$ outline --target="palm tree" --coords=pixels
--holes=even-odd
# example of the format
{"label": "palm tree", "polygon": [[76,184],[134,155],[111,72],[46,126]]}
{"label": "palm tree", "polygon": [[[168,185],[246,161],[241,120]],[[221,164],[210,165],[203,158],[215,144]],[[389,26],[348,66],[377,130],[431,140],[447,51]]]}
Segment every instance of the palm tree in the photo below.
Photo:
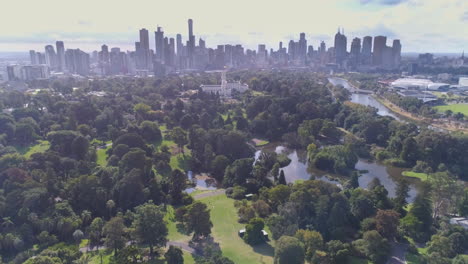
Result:
{"label": "palm tree", "polygon": [[112,200],[108,200],[106,203],[106,208],[108,209],[109,217],[110,219],[112,215],[112,211],[115,206],[115,202]]}

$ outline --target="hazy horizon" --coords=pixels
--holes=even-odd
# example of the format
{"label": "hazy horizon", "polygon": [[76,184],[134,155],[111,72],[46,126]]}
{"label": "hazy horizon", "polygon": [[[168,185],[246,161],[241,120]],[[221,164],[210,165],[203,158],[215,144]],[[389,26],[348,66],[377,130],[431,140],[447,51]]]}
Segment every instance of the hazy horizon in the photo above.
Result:
{"label": "hazy horizon", "polygon": [[143,27],[150,31],[150,47],[154,50],[154,32],[159,24],[163,28],[167,36],[172,37],[179,33],[187,40],[187,19],[192,18],[194,22],[194,31],[197,41],[201,37],[205,39],[208,47],[215,47],[219,44],[242,44],[247,48],[256,49],[258,44],[266,44],[268,48],[277,49],[279,41],[297,40],[301,32],[305,33],[309,44],[317,48],[321,40],[325,41],[328,47],[333,46],[332,39],[338,27],[344,28],[349,48],[352,38],[357,37],[384,35],[388,37],[388,45],[394,39],[401,39],[404,53],[414,52],[461,53],[468,42],[468,37],[461,28],[468,26],[468,1],[456,0],[447,3],[442,0],[345,0],[319,1],[289,0],[285,6],[263,0],[252,2],[241,0],[233,2],[211,0],[170,2],[143,0],[130,2],[126,1],[98,1],[84,0],[74,5],[55,0],[44,0],[25,3],[26,1],[9,2],[4,8],[6,12],[0,18],[0,51],[27,51],[31,49],[42,51],[47,44],[54,44],[56,40],[64,40],[66,48],[79,48],[86,51],[98,50],[102,44],[127,50],[134,50],[134,42],[138,40],[138,30]]}

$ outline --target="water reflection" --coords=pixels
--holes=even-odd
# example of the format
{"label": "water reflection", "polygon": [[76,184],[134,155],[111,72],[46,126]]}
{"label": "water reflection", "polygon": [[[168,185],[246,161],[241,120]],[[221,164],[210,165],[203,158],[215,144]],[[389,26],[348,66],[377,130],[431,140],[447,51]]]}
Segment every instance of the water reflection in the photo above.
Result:
{"label": "water reflection", "polygon": [[[376,100],[371,96],[367,94],[361,94],[353,93],[351,97],[352,102],[376,108],[378,111],[377,113],[382,116],[390,116],[396,119],[396,120],[400,120],[396,115],[391,112],[388,108]],[[349,90],[354,90],[346,80],[338,78],[328,78],[329,82],[336,86],[336,85],[340,85]]]}
{"label": "water reflection", "polygon": [[208,176],[208,175],[204,174],[196,175],[194,177],[192,171],[188,171],[187,176],[188,180],[193,183],[194,187],[189,188],[185,189],[185,192],[190,194],[191,193],[197,190],[216,190],[217,188],[217,183],[215,179]]}
{"label": "water reflection", "polygon": [[[279,154],[286,154],[291,161],[289,165],[283,168],[287,182],[294,182],[298,180],[308,180],[312,176],[319,180],[334,184],[341,188],[342,187],[339,181],[333,179],[344,178],[344,176],[336,175],[327,172],[309,168],[307,158],[307,154],[303,151],[291,150],[283,146],[276,146],[272,145],[263,149],[273,151]],[[362,188],[367,188],[369,183],[375,178],[379,179],[382,185],[386,188],[389,193],[389,197],[394,197],[396,186],[395,181],[399,178],[403,177],[401,174],[403,169],[390,166],[386,166],[382,164],[374,162],[370,162],[363,160],[359,160],[355,167],[357,170],[364,171],[359,178],[359,186]],[[417,180],[411,182],[408,201],[412,203],[417,193],[416,186]],[[256,160],[260,155],[262,150],[258,150],[255,154]]]}

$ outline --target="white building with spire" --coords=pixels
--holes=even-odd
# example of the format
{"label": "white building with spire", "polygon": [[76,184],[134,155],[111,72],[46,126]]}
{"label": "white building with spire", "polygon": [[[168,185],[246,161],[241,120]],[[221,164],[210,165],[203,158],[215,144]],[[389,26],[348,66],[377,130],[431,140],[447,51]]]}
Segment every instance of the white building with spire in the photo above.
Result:
{"label": "white building with spire", "polygon": [[242,93],[248,90],[248,86],[249,85],[240,83],[240,81],[234,82],[227,82],[226,77],[226,70],[221,71],[221,84],[213,85],[202,85],[200,86],[203,92],[207,93],[218,94],[222,97],[228,98],[232,97],[233,91],[235,91],[239,93]]}

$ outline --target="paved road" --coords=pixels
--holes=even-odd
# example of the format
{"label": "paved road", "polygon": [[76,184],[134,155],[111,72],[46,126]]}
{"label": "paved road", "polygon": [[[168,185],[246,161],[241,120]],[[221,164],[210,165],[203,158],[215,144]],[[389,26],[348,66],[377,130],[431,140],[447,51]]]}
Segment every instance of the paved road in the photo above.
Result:
{"label": "paved road", "polygon": [[405,257],[407,250],[408,245],[407,244],[399,243],[392,243],[392,254],[391,258],[387,261],[387,264],[406,264],[406,257]]}

